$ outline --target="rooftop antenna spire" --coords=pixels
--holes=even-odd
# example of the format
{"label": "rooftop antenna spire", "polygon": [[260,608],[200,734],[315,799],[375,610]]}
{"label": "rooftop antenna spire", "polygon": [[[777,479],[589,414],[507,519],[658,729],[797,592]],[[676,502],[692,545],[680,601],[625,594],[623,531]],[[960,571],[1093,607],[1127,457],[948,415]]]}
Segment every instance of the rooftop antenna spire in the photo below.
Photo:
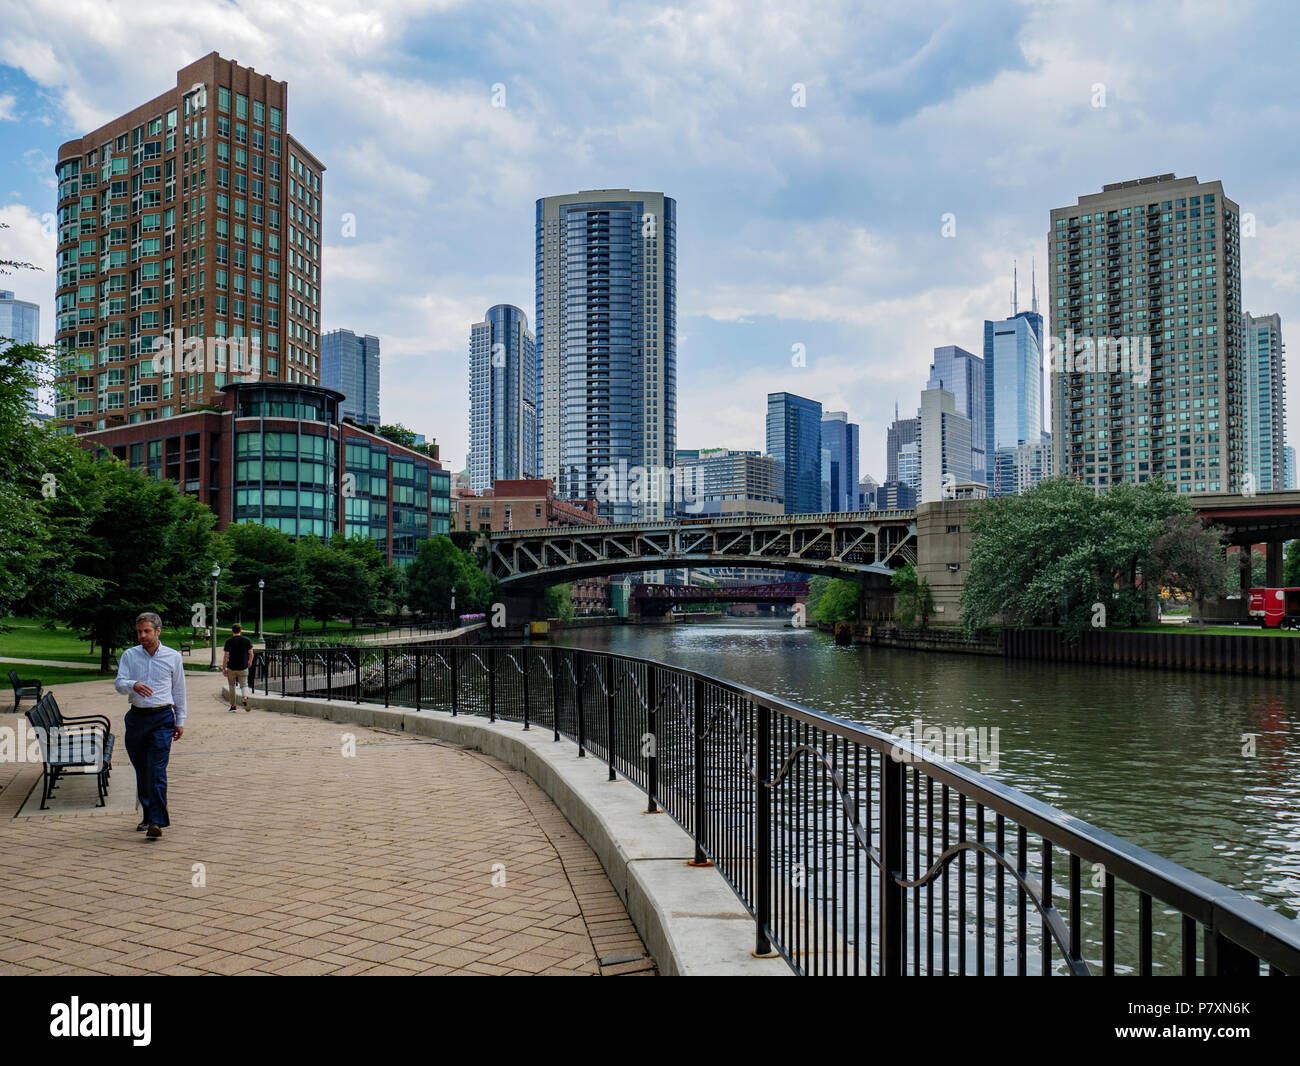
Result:
{"label": "rooftop antenna spire", "polygon": [[1031,279],[1032,301],[1032,311],[1036,314],[1039,312],[1036,285],[1036,263],[1035,259],[1031,257]]}
{"label": "rooftop antenna spire", "polygon": [[1013,257],[1013,279],[1012,302],[1012,318],[1018,313],[1018,288],[1016,260]]}

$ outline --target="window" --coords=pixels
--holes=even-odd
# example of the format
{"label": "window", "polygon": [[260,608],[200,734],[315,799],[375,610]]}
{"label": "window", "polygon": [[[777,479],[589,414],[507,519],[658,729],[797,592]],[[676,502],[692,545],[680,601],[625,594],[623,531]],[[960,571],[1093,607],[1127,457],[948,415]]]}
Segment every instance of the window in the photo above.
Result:
{"label": "window", "polygon": [[231,92],[229,88],[223,87],[218,88],[218,110],[225,113],[229,113],[231,104]]}

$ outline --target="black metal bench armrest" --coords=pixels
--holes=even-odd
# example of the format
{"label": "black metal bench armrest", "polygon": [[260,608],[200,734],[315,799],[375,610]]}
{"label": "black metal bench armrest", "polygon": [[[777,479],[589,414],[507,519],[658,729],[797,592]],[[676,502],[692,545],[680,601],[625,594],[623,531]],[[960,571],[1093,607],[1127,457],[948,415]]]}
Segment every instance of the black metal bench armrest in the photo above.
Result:
{"label": "black metal bench armrest", "polygon": [[61,717],[61,724],[65,725],[86,722],[91,722],[101,726],[105,732],[111,732],[111,721],[104,715],[68,716],[65,715]]}

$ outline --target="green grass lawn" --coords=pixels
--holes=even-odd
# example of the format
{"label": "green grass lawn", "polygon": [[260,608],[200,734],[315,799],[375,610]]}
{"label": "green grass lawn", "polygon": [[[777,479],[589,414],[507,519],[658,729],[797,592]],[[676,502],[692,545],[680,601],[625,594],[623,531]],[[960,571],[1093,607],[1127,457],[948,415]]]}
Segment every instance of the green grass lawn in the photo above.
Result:
{"label": "green grass lawn", "polygon": [[1202,627],[1193,622],[1170,625],[1172,624],[1155,623],[1134,627],[1124,631],[1139,632],[1182,633],[1197,633],[1215,635],[1225,635],[1263,637],[1282,637],[1291,638],[1300,636],[1300,630],[1284,630],[1280,628],[1265,628],[1246,625],[1238,626],[1211,625]]}
{"label": "green grass lawn", "polygon": [[[41,618],[15,617],[4,621],[0,634],[0,658],[39,659],[92,664],[96,666],[100,663],[100,648],[90,651],[90,642],[80,639],[75,631],[61,626],[54,629],[43,628]],[[200,660],[205,670],[210,657],[210,645],[191,638],[189,626],[177,630],[164,628],[162,638],[164,644],[176,648],[183,642],[193,642],[193,650],[185,659],[187,669],[199,668]],[[219,625],[217,651],[220,662],[221,648],[231,631]],[[319,626],[313,625],[302,630],[304,634],[319,632]],[[333,623],[331,629],[343,628],[343,623]],[[123,649],[116,649],[115,655]],[[27,667],[32,670],[41,668]]]}

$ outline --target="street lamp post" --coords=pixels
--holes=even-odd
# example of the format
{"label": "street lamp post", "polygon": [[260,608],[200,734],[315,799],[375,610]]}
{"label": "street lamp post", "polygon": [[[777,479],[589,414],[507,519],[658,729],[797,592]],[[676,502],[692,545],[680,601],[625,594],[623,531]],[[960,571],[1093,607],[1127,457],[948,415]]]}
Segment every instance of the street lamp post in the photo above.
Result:
{"label": "street lamp post", "polygon": [[259,603],[258,626],[257,633],[259,640],[262,638],[263,618],[263,599],[265,584],[265,580],[259,579],[258,585],[259,593]]}
{"label": "street lamp post", "polygon": [[213,609],[211,621],[211,649],[210,670],[217,670],[215,653],[216,649],[217,619],[217,598],[218,580],[221,573],[221,568],[219,564],[214,564],[211,573],[213,584]]}
{"label": "street lamp post", "polygon": [[453,583],[451,590],[451,600],[450,604],[451,614],[451,625],[454,630],[456,627],[455,601],[456,589]]}

